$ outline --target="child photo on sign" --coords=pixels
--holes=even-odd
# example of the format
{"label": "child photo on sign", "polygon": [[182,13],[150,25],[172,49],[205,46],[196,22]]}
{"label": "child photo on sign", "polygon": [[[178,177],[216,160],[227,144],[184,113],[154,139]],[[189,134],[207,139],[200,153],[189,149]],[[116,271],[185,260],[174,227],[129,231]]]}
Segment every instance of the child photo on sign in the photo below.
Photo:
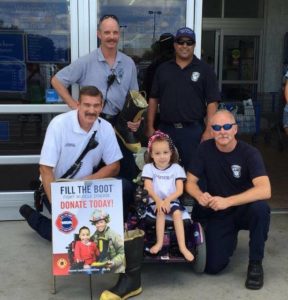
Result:
{"label": "child photo on sign", "polygon": [[88,269],[91,268],[91,264],[96,261],[96,260],[100,253],[98,248],[95,242],[90,240],[90,231],[88,227],[84,226],[80,228],[79,233],[79,239],[81,240],[76,241],[75,246],[74,255],[74,259],[76,263],[82,263],[84,269]]}

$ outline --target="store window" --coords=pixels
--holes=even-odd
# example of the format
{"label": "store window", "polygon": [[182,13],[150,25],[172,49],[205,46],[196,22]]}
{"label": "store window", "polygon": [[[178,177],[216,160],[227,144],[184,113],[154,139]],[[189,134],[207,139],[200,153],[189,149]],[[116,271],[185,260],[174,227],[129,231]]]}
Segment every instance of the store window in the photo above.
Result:
{"label": "store window", "polygon": [[[50,79],[52,74],[65,65],[70,64],[70,26],[69,1],[65,0],[52,0],[48,1],[44,0],[31,1],[25,0],[12,0],[6,1],[0,0],[0,104],[29,104],[42,103],[53,98],[46,99],[45,94],[50,87]],[[55,96],[55,103],[59,99]]]}
{"label": "store window", "polygon": [[204,0],[203,3],[203,17],[210,18],[221,18],[222,14],[222,0]]}
{"label": "store window", "polygon": [[264,0],[241,0],[243,1],[235,0],[203,0],[203,17],[206,18],[263,18],[263,14]]}
{"label": "store window", "polygon": [[222,84],[222,91],[221,89],[222,96],[222,100],[230,102],[246,100],[250,98],[255,99],[256,99],[257,95],[257,84],[250,84],[244,83],[240,84],[224,84],[226,83]]}
{"label": "store window", "polygon": [[224,99],[240,99],[255,98],[257,94],[258,75],[259,59],[259,36],[240,36],[236,35],[234,36],[224,36],[223,51],[222,85],[222,93]]}
{"label": "store window", "polygon": [[[54,115],[37,113],[21,113],[21,105],[38,104],[43,104],[43,111],[45,111],[44,103],[59,103],[59,97],[51,92],[50,80],[52,75],[60,68],[70,63],[70,0],[0,0],[0,156],[39,154],[47,126]],[[17,189],[21,190],[29,188],[30,183],[39,176],[39,165],[26,165],[24,160],[22,165],[0,165],[0,191],[4,190]],[[20,104],[19,111],[9,114],[1,113],[1,106],[6,104]]]}
{"label": "store window", "polygon": [[158,53],[157,52],[159,47],[158,43],[160,35],[164,33],[170,33],[175,34],[178,28],[186,25],[186,0],[148,0],[144,1],[130,0],[112,0],[110,1],[98,1],[98,19],[105,14],[114,14],[119,18],[121,30],[121,39],[119,45],[119,49],[134,59],[135,62],[138,69],[138,81],[141,89],[142,87],[143,79],[146,70]]}
{"label": "store window", "polygon": [[240,0],[242,1],[236,0],[225,0],[224,15],[225,18],[262,18],[263,16],[263,0]]}
{"label": "store window", "polygon": [[223,65],[223,74],[222,76],[223,80],[257,80],[258,76],[258,64],[259,36],[224,36]]}

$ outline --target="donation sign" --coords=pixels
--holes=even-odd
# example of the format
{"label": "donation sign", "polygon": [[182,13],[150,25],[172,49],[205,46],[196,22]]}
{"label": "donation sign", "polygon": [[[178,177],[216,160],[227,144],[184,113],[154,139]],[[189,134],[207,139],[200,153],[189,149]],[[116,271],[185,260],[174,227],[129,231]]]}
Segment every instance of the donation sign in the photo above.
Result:
{"label": "donation sign", "polygon": [[122,194],[122,184],[121,180],[113,179],[99,179],[101,180],[83,181],[59,181],[51,184],[52,194],[52,234],[53,256],[53,275],[68,275],[77,273],[94,274],[102,274],[108,272],[113,272],[115,273],[124,272],[124,238],[123,217]]}

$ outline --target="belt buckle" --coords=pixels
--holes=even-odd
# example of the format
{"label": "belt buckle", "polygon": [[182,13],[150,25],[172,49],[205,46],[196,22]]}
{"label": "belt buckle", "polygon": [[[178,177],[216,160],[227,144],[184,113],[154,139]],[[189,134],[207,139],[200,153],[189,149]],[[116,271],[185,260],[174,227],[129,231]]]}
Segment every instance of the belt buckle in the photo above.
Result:
{"label": "belt buckle", "polygon": [[181,123],[173,123],[174,127],[179,129],[182,128],[183,128],[183,124]]}
{"label": "belt buckle", "polygon": [[100,117],[102,115],[103,118],[107,120],[109,120],[113,118],[115,116],[104,113],[101,113]]}
{"label": "belt buckle", "polygon": [[116,116],[112,115],[105,114],[107,120],[110,120],[114,118]]}

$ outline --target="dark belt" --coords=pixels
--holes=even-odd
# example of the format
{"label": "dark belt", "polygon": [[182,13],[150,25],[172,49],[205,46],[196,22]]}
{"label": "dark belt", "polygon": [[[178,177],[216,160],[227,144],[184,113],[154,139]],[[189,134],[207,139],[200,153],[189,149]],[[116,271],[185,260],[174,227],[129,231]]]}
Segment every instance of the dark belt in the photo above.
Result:
{"label": "dark belt", "polygon": [[111,115],[103,113],[100,113],[100,117],[101,117],[113,125],[114,125],[115,122],[118,115],[119,114],[115,115]]}
{"label": "dark belt", "polygon": [[161,121],[162,124],[174,127],[174,128],[178,128],[179,129],[195,125],[203,125],[203,122],[202,121],[194,120],[193,121],[185,122],[174,122],[176,123],[169,122],[165,122]]}

